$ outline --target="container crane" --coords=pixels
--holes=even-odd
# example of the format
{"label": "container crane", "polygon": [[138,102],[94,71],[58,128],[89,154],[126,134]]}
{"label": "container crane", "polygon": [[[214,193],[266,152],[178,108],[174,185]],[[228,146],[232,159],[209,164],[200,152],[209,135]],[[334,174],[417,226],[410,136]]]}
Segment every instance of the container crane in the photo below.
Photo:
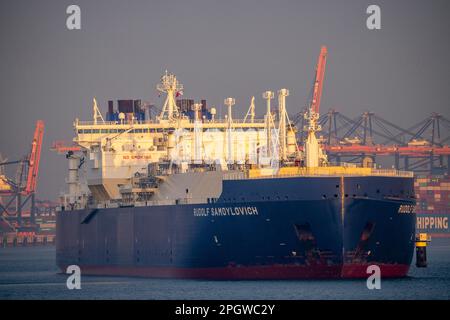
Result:
{"label": "container crane", "polygon": [[[19,226],[22,224],[22,211],[25,205],[31,200],[30,211],[30,223],[35,224],[35,194],[37,185],[41,152],[45,125],[42,120],[37,120],[33,138],[31,145],[31,150],[29,154],[22,159],[17,161],[4,162],[0,164],[1,166],[15,164],[19,165],[17,177],[15,182],[11,180],[7,179],[7,182],[10,186],[9,191],[1,193],[1,196],[5,196],[10,198],[4,204],[0,204],[0,216],[4,213],[10,217],[15,217]],[[9,212],[8,210],[10,206],[16,200],[15,212]],[[26,183],[23,187],[22,180],[26,180]]]}
{"label": "container crane", "polygon": [[315,78],[313,95],[311,104],[311,108],[315,113],[320,114],[320,104],[323,90],[323,86],[325,71],[327,55],[327,50],[326,46],[322,46],[320,54],[318,59]]}
{"label": "container crane", "polygon": [[[372,166],[377,156],[388,156],[393,158],[395,169],[413,170],[418,173],[441,174],[446,171],[450,175],[450,147],[448,143],[450,139],[450,120],[439,114],[435,113],[416,124],[405,129],[391,122],[372,112],[365,112],[353,119],[332,109],[328,113],[321,116],[318,122],[324,128],[323,147],[329,157],[339,163],[343,157],[348,162],[360,163],[364,166]],[[403,158],[405,165],[400,165]]]}
{"label": "container crane", "polygon": [[38,178],[40,157],[41,153],[43,137],[44,129],[44,122],[41,120],[37,120],[36,126],[32,143],[32,146],[28,162],[28,168],[27,181],[25,189],[25,194],[35,193]]}

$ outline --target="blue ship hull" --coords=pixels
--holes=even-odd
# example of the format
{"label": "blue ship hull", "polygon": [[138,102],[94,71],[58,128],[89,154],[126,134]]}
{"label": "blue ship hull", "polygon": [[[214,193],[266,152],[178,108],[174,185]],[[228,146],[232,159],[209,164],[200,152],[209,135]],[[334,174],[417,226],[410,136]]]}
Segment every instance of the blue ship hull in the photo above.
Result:
{"label": "blue ship hull", "polygon": [[415,243],[415,220],[412,178],[390,177],[293,177],[285,178],[236,180],[224,180],[222,193],[219,199],[210,199],[209,203],[98,209],[59,212],[57,218],[57,264],[63,270],[70,265],[80,265],[83,274],[216,279],[293,279],[316,278],[350,278],[367,277],[367,267],[374,264],[380,267],[382,277],[406,277],[413,255]]}

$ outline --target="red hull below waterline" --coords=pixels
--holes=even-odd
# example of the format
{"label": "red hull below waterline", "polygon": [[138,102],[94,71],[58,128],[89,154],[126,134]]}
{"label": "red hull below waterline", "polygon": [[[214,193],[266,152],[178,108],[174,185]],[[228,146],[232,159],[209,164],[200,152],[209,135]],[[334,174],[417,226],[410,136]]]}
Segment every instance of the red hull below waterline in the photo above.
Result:
{"label": "red hull below waterline", "polygon": [[[81,266],[81,275],[114,276],[123,276],[157,278],[176,278],[218,280],[276,280],[313,279],[366,278],[373,272],[367,272],[367,268],[371,265],[353,264],[347,264],[343,266],[324,266],[320,265],[310,266],[282,266],[278,265],[270,266],[265,266],[209,268],[182,268],[160,267],[125,267],[117,266],[113,267],[97,266]],[[395,265],[383,264],[379,265],[382,278],[397,278],[406,276],[409,269],[409,265]],[[64,271],[67,268],[60,268]]]}

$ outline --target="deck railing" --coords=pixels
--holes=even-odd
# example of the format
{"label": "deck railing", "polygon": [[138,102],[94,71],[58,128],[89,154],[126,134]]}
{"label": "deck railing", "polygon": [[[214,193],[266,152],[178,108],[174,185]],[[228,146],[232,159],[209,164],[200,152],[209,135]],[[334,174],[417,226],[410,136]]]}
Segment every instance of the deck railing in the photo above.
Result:
{"label": "deck railing", "polygon": [[280,171],[273,170],[273,173],[270,172],[271,170],[260,171],[254,170],[244,173],[238,172],[232,172],[224,174],[224,180],[233,180],[256,179],[282,178],[308,176],[319,176],[323,177],[330,176],[373,176],[396,177],[403,177],[412,178],[414,177],[414,173],[410,171],[403,171],[391,169],[354,168],[350,167],[349,168],[343,167],[325,167],[311,168],[299,167],[297,168],[288,168],[292,170],[283,170],[283,167]]}
{"label": "deck railing", "polygon": [[[76,126],[100,126],[107,125],[105,126],[116,125],[122,125],[126,126],[135,125],[161,124],[168,124],[159,120],[151,119],[146,120],[126,120],[120,121],[122,120],[112,121],[98,121],[95,123],[93,120],[87,121],[78,120],[74,122]],[[255,119],[251,123],[249,119],[244,122],[244,119],[233,119],[232,122],[234,124],[261,124],[265,123],[265,119]],[[212,120],[202,120],[201,122],[204,124],[215,124],[213,123],[222,124],[226,124],[229,122],[225,119],[216,119]],[[194,124],[194,120],[190,119],[187,123]]]}

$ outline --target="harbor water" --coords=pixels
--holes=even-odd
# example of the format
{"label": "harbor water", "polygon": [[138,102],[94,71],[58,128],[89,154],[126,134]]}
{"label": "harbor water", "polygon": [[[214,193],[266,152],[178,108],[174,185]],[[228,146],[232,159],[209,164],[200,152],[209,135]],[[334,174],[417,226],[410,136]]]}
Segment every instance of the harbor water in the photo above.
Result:
{"label": "harbor water", "polygon": [[81,276],[81,289],[69,290],[66,285],[68,275],[60,273],[55,264],[55,246],[0,248],[0,299],[161,299],[294,299],[412,299],[450,299],[450,241],[436,239],[428,249],[428,268],[416,268],[413,262],[408,277],[400,279],[381,279],[381,289],[368,290],[365,279],[347,280],[266,281],[214,281],[167,279],[146,279],[142,278]]}

